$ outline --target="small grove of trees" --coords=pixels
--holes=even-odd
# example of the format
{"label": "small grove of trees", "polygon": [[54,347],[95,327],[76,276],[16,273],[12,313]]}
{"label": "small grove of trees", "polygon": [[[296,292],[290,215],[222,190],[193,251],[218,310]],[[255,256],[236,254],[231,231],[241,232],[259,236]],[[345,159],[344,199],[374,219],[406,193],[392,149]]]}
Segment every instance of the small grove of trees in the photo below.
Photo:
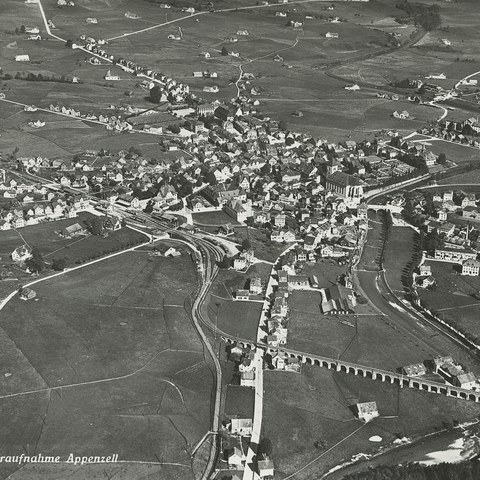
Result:
{"label": "small grove of trees", "polygon": [[95,218],[85,220],[84,222],[86,226],[88,231],[93,235],[98,236],[102,236],[104,232],[103,221],[101,217],[93,217]]}
{"label": "small grove of trees", "polygon": [[228,56],[228,52],[229,53],[226,47],[224,45],[221,50],[221,55],[224,56]]}
{"label": "small grove of trees", "polygon": [[444,243],[442,236],[438,234],[438,233],[435,229],[421,237],[421,246],[422,250],[426,250],[429,255],[434,256],[435,250],[442,247]]}
{"label": "small grove of trees", "polygon": [[273,448],[272,443],[270,439],[266,437],[264,437],[259,443],[257,450],[257,455],[259,459],[260,459],[266,456],[268,457],[272,454],[272,450]]}
{"label": "small grove of trees", "polygon": [[24,34],[26,31],[26,29],[25,25],[21,25],[21,27],[20,28],[16,27],[15,30],[15,34]]}
{"label": "small grove of trees", "polygon": [[149,96],[149,100],[154,103],[160,103],[162,95],[162,90],[159,85],[156,85],[150,89]]}
{"label": "small grove of trees", "polygon": [[33,247],[32,250],[32,257],[26,260],[25,263],[26,267],[33,273],[37,273],[37,274],[44,270],[45,266],[45,261],[44,263],[43,257],[37,247]]}
{"label": "small grove of trees", "polygon": [[229,269],[232,264],[232,258],[225,255],[221,261],[217,263],[218,268],[223,269]]}
{"label": "small grove of trees", "polygon": [[417,84],[409,79],[405,78],[401,80],[396,80],[391,82],[391,86],[399,88],[416,88]]}
{"label": "small grove of trees", "polygon": [[244,239],[242,242],[242,247],[243,251],[246,251],[251,249],[251,243],[249,239]]}
{"label": "small grove of trees", "polygon": [[395,4],[397,8],[405,11],[409,18],[413,20],[416,25],[422,26],[425,30],[430,31],[434,30],[441,25],[442,21],[439,11],[440,11],[439,5],[428,5],[420,3],[409,3],[408,0],[404,0],[403,2]]}
{"label": "small grove of trees", "polygon": [[59,258],[57,259],[53,259],[51,266],[53,270],[58,271],[63,271],[66,267],[67,262],[65,258]]}

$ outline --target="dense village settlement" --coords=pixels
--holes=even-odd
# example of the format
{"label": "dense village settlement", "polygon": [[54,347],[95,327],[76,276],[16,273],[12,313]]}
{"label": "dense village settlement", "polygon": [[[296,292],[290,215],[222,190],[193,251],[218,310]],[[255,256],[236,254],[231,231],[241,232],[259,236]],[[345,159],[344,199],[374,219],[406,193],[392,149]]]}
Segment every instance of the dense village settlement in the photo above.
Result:
{"label": "dense village settlement", "polygon": [[0,7],[0,479],[94,478],[223,480],[294,479],[480,479],[480,119],[478,28],[480,13],[476,0],[287,0],[269,1],[131,0],[3,0]]}

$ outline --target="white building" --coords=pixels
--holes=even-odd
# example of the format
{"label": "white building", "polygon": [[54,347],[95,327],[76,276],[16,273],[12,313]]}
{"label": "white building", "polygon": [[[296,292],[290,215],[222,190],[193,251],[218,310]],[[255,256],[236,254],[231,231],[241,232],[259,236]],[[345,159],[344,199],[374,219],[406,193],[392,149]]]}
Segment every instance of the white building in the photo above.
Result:
{"label": "white building", "polygon": [[379,413],[377,407],[376,402],[368,402],[360,403],[356,404],[357,414],[358,414],[358,418],[367,422],[368,422],[379,416]]}
{"label": "white building", "polygon": [[108,69],[106,75],[105,73],[104,79],[108,81],[116,81],[120,80],[120,77],[118,75],[114,75],[112,74],[110,69]]}
{"label": "white building", "polygon": [[469,259],[465,261],[464,261],[462,265],[462,270],[461,274],[463,275],[472,276],[478,276],[480,272],[480,262],[474,259]]}

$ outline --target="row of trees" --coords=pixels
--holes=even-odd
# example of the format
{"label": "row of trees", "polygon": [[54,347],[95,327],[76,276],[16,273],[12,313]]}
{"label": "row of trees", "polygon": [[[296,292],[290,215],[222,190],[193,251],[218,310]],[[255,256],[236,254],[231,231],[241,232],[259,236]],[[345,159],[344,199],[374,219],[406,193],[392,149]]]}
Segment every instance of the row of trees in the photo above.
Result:
{"label": "row of trees", "polygon": [[15,76],[9,73],[5,73],[1,78],[3,80],[10,80],[13,78],[16,80],[34,81],[45,82],[68,83],[72,83],[72,80],[63,75],[61,77],[51,76],[47,76],[40,73],[36,74],[29,72],[30,73],[24,72],[16,72]]}
{"label": "row of trees", "polygon": [[[39,274],[45,269],[46,265],[43,257],[38,247],[34,246],[32,249],[32,257],[26,260],[25,265],[32,273]],[[52,260],[51,268],[56,271],[62,271],[66,266],[67,262],[66,258],[57,258]]]}

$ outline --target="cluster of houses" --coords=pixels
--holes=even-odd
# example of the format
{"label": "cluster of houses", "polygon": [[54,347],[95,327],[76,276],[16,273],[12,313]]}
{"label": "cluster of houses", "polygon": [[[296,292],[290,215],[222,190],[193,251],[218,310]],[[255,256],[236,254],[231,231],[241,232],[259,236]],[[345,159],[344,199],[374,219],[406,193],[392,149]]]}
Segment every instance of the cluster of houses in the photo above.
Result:
{"label": "cluster of houses", "polygon": [[444,140],[474,147],[480,148],[480,123],[478,117],[471,117],[462,121],[453,121],[447,120],[425,128],[421,129],[420,133],[433,136]]}
{"label": "cluster of houses", "polygon": [[[225,462],[232,471],[232,479],[238,474],[237,478],[241,479],[241,473],[245,469],[248,440],[252,436],[253,430],[253,420],[251,415],[246,415],[245,412],[240,413],[236,412],[227,412],[227,417],[223,424],[224,428],[223,435],[225,436],[223,454],[221,458],[221,462]],[[228,389],[238,389],[244,387],[254,387],[255,371],[253,361],[254,355],[254,351],[234,343],[230,349],[229,354],[229,358],[234,361],[240,374],[240,386],[233,385],[229,385]],[[257,460],[257,472],[261,478],[273,478],[274,472],[274,462],[266,456],[263,456]]]}
{"label": "cluster of houses", "polygon": [[82,48],[94,54],[98,58],[102,58],[108,62],[119,67],[126,72],[136,76],[145,78],[149,83],[149,88],[156,86],[160,87],[162,92],[160,102],[169,102],[173,104],[180,104],[186,101],[190,93],[189,86],[178,82],[157,71],[147,67],[139,65],[133,61],[122,58],[117,58],[110,54],[102,47],[106,42],[102,39],[96,39],[82,35],[79,41],[86,42],[79,45],[74,43],[71,48]]}
{"label": "cluster of houses", "polygon": [[[455,264],[459,265],[459,273],[468,276],[478,276],[480,272],[480,263],[477,259],[480,248],[477,237],[480,229],[480,208],[475,194],[462,191],[447,190],[442,192],[426,193],[417,193],[410,201],[416,213],[424,216],[422,228],[424,228],[427,234],[436,233],[441,241],[431,253],[434,260]],[[423,262],[419,267],[419,274],[415,276],[416,285],[426,289],[436,282],[431,273],[431,266]],[[464,222],[452,221],[464,219]],[[425,212],[428,207],[428,214]]]}
{"label": "cluster of houses", "polygon": [[13,178],[9,180],[5,179],[5,175],[3,174],[3,181],[0,182],[0,196],[9,201],[3,202],[3,206],[0,215],[0,230],[16,229],[42,222],[66,218],[75,218],[80,211],[91,209],[90,201],[85,196],[79,195],[69,195],[62,192],[56,192],[48,190],[45,186],[36,184],[26,184]]}
{"label": "cluster of houses", "polygon": [[469,390],[480,390],[480,385],[474,373],[465,371],[463,367],[454,361],[454,359],[450,356],[440,356],[422,363],[414,364],[402,367],[402,373],[410,377],[417,377],[426,375],[431,373],[439,375],[448,384]]}
{"label": "cluster of houses", "polygon": [[98,116],[92,113],[88,113],[86,114],[72,108],[56,105],[50,104],[49,109],[51,112],[60,113],[71,116],[93,121],[104,123],[106,128],[109,130],[113,130],[119,132],[123,132],[127,131],[132,130],[133,126],[129,123],[117,115],[105,115],[99,114]]}

